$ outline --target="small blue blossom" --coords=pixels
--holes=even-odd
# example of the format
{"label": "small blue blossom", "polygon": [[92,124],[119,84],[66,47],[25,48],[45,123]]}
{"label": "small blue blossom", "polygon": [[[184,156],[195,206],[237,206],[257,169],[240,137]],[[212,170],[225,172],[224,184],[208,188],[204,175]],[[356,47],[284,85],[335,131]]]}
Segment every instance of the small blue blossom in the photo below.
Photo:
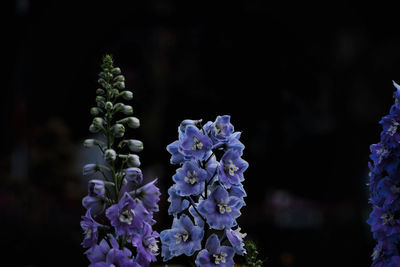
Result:
{"label": "small blue blossom", "polygon": [[188,161],[184,163],[183,167],[178,169],[173,177],[174,182],[176,182],[176,193],[181,196],[199,195],[204,189],[204,181],[207,179],[208,175],[207,171],[199,167],[197,161]]}
{"label": "small blue blossom", "polygon": [[220,242],[216,234],[212,234],[207,240],[205,247],[205,249],[201,250],[197,256],[195,263],[196,263],[196,266],[203,267],[231,267],[234,265],[233,258],[235,253],[232,247],[224,246],[220,246]]}
{"label": "small blue blossom", "polygon": [[188,125],[185,130],[185,134],[182,138],[180,145],[180,149],[185,156],[198,160],[202,160],[207,153],[212,147],[212,143],[211,139],[195,126],[191,125]]}
{"label": "small blue blossom", "polygon": [[246,248],[245,250],[244,245],[243,238],[248,234],[244,233],[241,233],[240,230],[241,230],[239,226],[236,230],[228,229],[226,229],[225,233],[229,241],[237,254],[242,255],[245,253],[246,253]]}
{"label": "small blue blossom", "polygon": [[106,210],[106,216],[109,218],[111,225],[115,227],[119,235],[131,235],[139,232],[143,226],[144,221],[148,220],[149,214],[147,210],[142,205],[140,200],[134,199],[127,193],[125,193],[118,203],[111,206]]}
{"label": "small blue blossom", "polygon": [[176,191],[176,187],[174,186],[173,186],[169,188],[168,192],[169,196],[168,201],[171,203],[169,207],[168,212],[169,214],[173,214],[175,216],[179,213],[188,208],[189,204],[189,201],[180,196]]}
{"label": "small blue blossom", "polygon": [[138,184],[142,183],[143,179],[143,175],[142,172],[139,168],[135,167],[131,167],[126,169],[125,168],[125,173],[127,181],[134,182],[132,183]]}
{"label": "small blue blossom", "polygon": [[157,212],[159,209],[158,203],[161,194],[159,188],[155,185],[157,181],[157,179],[156,179],[151,182],[150,182],[143,186],[137,189],[134,194],[136,198],[140,199],[144,207],[150,212]]}
{"label": "small blue blossom", "polygon": [[229,188],[233,185],[237,185],[244,180],[243,176],[243,172],[248,168],[248,163],[240,158],[240,152],[234,149],[230,149],[221,157],[221,163],[219,169],[219,181],[224,187]]}
{"label": "small blue blossom", "polygon": [[93,246],[97,243],[98,235],[98,227],[101,225],[95,221],[92,217],[89,210],[88,209],[85,215],[86,216],[81,216],[82,220],[80,224],[82,229],[84,230],[84,239],[82,243],[83,248],[88,248]]}
{"label": "small blue blossom", "polygon": [[160,233],[161,239],[163,243],[168,246],[167,256],[164,252],[163,257],[167,259],[169,255],[178,256],[184,254],[187,256],[192,256],[196,251],[201,249],[201,243],[204,233],[202,228],[194,225],[191,219],[186,215],[182,214],[179,219],[175,217],[172,226],[171,230],[165,230]]}
{"label": "small blue blossom", "polygon": [[88,186],[89,196],[96,197],[103,197],[105,194],[105,184],[103,180],[100,180],[94,179],[89,181]]}
{"label": "small blue blossom", "polygon": [[234,127],[230,122],[230,118],[229,114],[224,116],[218,116],[215,121],[211,126],[210,133],[211,131],[211,137],[213,141],[214,145],[221,143],[227,143],[229,139],[229,138],[234,131]]}
{"label": "small blue blossom", "polygon": [[185,158],[183,154],[184,153],[181,153],[179,149],[180,145],[180,141],[174,141],[174,142],[167,146],[167,151],[171,154],[171,158],[170,160],[171,164],[182,164]]}
{"label": "small blue blossom", "polygon": [[141,234],[133,236],[132,243],[137,249],[137,253],[136,262],[141,266],[149,266],[150,262],[155,261],[158,254],[158,240],[159,234],[155,231],[153,231],[151,225],[145,223]]}
{"label": "small blue blossom", "polygon": [[200,202],[198,209],[202,215],[206,218],[207,222],[212,229],[220,230],[225,228],[229,228],[237,224],[236,223],[235,219],[240,216],[240,209],[244,204],[243,200],[239,198],[233,196],[229,196],[228,192],[221,186],[217,186],[211,193],[208,198]]}
{"label": "small blue blossom", "polygon": [[105,210],[106,204],[104,198],[99,197],[95,197],[88,195],[82,199],[82,205],[88,210],[90,210],[92,216],[95,216],[101,213]]}

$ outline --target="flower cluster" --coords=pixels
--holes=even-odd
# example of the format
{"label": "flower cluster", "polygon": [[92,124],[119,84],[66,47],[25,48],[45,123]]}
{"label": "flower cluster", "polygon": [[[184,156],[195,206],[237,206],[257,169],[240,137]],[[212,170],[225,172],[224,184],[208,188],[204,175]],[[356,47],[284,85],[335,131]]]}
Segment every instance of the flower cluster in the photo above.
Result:
{"label": "flower cluster", "polygon": [[155,184],[156,180],[144,185],[142,172],[139,168],[140,162],[138,155],[132,153],[140,152],[144,147],[140,140],[124,139],[126,127],[138,128],[140,123],[136,117],[132,117],[133,110],[130,105],[122,104],[123,100],[132,100],[132,92],[125,89],[124,77],[119,68],[113,66],[113,59],[109,56],[104,56],[102,68],[98,82],[102,88],[97,89],[96,107],[91,108],[91,113],[94,117],[93,121],[89,128],[90,132],[98,133],[99,139],[88,139],[84,141],[84,146],[88,148],[96,147],[101,151],[104,161],[85,165],[83,169],[83,174],[92,178],[88,184],[88,195],[82,199],[82,204],[87,210],[85,216],[82,216],[81,226],[84,231],[83,247],[87,249],[86,254],[90,262],[90,266],[149,266],[151,261],[155,261],[158,253],[158,232],[151,230],[155,222],[152,217],[154,212],[158,211],[158,202],[161,194]]}
{"label": "flower cluster", "polygon": [[394,83],[397,90],[394,94],[395,104],[392,106],[388,115],[384,116],[380,122],[383,128],[380,137],[380,142],[370,146],[371,151],[369,167],[370,171],[370,180],[369,184],[370,194],[370,202],[372,205],[372,211],[367,222],[371,227],[373,233],[373,237],[377,240],[377,244],[372,254],[372,266],[400,266],[400,257],[398,248],[398,244],[400,240],[400,172],[399,168],[400,160],[400,86]]}
{"label": "flower cluster", "polygon": [[171,163],[181,165],[173,177],[174,184],[168,189],[170,206],[168,212],[174,216],[172,228],[161,232],[160,237],[162,245],[162,254],[164,261],[183,254],[187,256],[191,256],[198,252],[195,262],[197,266],[234,266],[233,258],[235,254],[243,255],[245,252],[243,240],[245,234],[241,233],[236,219],[240,216],[240,208],[245,205],[244,198],[246,194],[242,184],[244,180],[243,172],[247,169],[248,163],[241,158],[243,153],[244,146],[239,140],[241,132],[234,132],[234,128],[230,121],[230,116],[225,116],[218,116],[214,122],[210,121],[203,125],[201,120],[184,120],[178,128],[179,139],[167,146],[167,150],[171,155]]}

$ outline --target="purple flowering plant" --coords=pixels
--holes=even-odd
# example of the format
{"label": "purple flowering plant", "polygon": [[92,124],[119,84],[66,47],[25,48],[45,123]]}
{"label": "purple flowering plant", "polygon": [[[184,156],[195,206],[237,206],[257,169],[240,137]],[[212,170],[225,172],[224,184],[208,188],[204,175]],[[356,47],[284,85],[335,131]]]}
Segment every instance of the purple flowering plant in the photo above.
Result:
{"label": "purple flowering plant", "polygon": [[396,90],[393,95],[395,102],[392,106],[388,115],[384,116],[380,122],[383,129],[380,135],[380,142],[370,146],[371,154],[370,153],[369,171],[370,180],[369,183],[370,197],[369,201],[373,207],[367,222],[371,227],[372,234],[377,243],[372,254],[372,267],[395,266],[400,266],[399,242],[400,240],[400,151],[400,86],[393,81]]}
{"label": "purple flowering plant", "polygon": [[159,233],[162,245],[162,255],[164,262],[181,255],[191,257],[196,266],[233,266],[235,254],[242,255],[246,253],[244,241],[245,234],[240,232],[240,228],[236,219],[241,215],[240,209],[245,205],[244,198],[246,194],[242,184],[245,178],[243,174],[248,167],[248,163],[242,159],[244,145],[239,141],[241,132],[235,132],[229,116],[218,116],[214,122],[210,121],[203,125],[201,120],[184,120],[178,128],[178,139],[166,147],[171,156],[170,162],[180,166],[172,178],[174,183],[168,190],[170,206],[167,213],[174,216],[172,227]]}
{"label": "purple flowering plant", "polygon": [[137,117],[132,117],[133,110],[131,106],[122,102],[132,99],[132,92],[125,89],[125,79],[119,67],[114,67],[112,57],[108,55],[103,58],[102,68],[98,82],[102,88],[97,89],[96,107],[92,107],[90,111],[94,118],[88,130],[99,135],[98,139],[86,139],[83,144],[87,148],[98,148],[103,157],[102,161],[85,165],[83,169],[83,175],[89,177],[88,190],[88,195],[83,198],[82,203],[86,210],[86,214],[82,217],[81,226],[84,232],[82,245],[86,250],[85,254],[90,262],[90,266],[121,266],[125,267],[136,266],[148,266],[155,261],[158,254],[158,242],[159,234],[151,228],[154,224],[153,213],[158,211],[158,202],[160,198],[160,192],[156,184],[156,180],[144,185],[142,172],[139,168],[141,163],[139,157],[136,153],[142,151],[143,143],[138,140],[124,138],[126,128],[137,128],[141,125]]}

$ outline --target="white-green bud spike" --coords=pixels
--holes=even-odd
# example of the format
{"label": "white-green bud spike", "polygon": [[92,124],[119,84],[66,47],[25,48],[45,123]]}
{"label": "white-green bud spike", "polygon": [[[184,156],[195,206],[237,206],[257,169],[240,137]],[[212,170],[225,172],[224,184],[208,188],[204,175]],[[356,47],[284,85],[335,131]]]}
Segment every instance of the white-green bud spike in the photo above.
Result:
{"label": "white-green bud spike", "polygon": [[119,75],[115,77],[114,80],[116,82],[124,82],[125,81],[125,77],[123,75]]}
{"label": "white-green bud spike", "polygon": [[124,105],[121,111],[126,115],[131,115],[133,113],[133,109],[132,106],[128,105]]}
{"label": "white-green bud spike", "polygon": [[130,91],[123,91],[118,95],[124,98],[126,100],[131,100],[133,97],[133,93]]}
{"label": "white-green bud spike", "polygon": [[117,75],[121,73],[121,71],[119,67],[115,67],[117,68],[113,68],[111,71],[112,74]]}

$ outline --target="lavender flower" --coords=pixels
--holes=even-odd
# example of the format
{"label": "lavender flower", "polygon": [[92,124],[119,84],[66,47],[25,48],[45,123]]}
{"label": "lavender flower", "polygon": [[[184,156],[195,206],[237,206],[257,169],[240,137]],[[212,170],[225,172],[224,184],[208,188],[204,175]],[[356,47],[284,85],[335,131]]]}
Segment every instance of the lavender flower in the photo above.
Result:
{"label": "lavender flower", "polygon": [[223,156],[221,160],[221,164],[219,170],[220,180],[221,184],[228,188],[229,188],[233,185],[237,185],[244,180],[243,176],[243,172],[248,168],[248,163],[240,158],[240,152],[234,149],[229,149]]}
{"label": "lavender flower", "polygon": [[213,234],[207,239],[207,241],[204,249],[200,251],[196,259],[196,266],[209,267],[232,267],[234,264],[233,257],[235,253],[232,247],[226,246],[220,246],[220,242],[217,235]]}
{"label": "lavender flower", "polygon": [[[96,100],[97,107],[92,107],[90,111],[94,118],[89,130],[94,133],[99,132],[105,137],[101,140],[89,139],[84,140],[84,147],[101,150],[106,166],[91,163],[84,166],[83,175],[92,175],[97,172],[103,179],[91,179],[88,184],[88,195],[82,199],[82,204],[87,210],[86,215],[82,217],[81,226],[84,231],[82,246],[87,249],[85,253],[90,262],[90,266],[124,266],[128,267],[137,266],[149,266],[151,261],[156,261],[158,232],[152,230],[152,225],[156,224],[152,217],[154,212],[158,211],[158,202],[160,198],[160,192],[155,184],[156,180],[142,186],[143,176],[142,171],[138,168],[141,163],[138,155],[129,153],[129,151],[140,152],[143,148],[143,142],[133,139],[123,139],[127,135],[125,124],[130,128],[137,128],[141,125],[136,117],[126,117],[115,121],[116,114],[123,116],[132,114],[133,110],[131,106],[118,101],[132,99],[133,93],[127,90],[120,92],[120,90],[125,88],[124,78],[120,69],[113,66],[113,62],[111,56],[106,56],[103,61],[102,68],[98,82],[102,88],[96,90],[97,95]],[[136,246],[136,258],[130,250]]]}
{"label": "lavender flower", "polygon": [[188,157],[198,160],[203,160],[205,156],[212,146],[212,142],[210,138],[202,133],[203,132],[193,125],[188,125],[185,130],[185,133],[180,144],[180,148],[183,154]]}
{"label": "lavender flower", "polygon": [[189,204],[189,202],[188,200],[183,198],[179,195],[177,194],[175,185],[169,188],[168,192],[169,196],[168,201],[171,203],[169,208],[168,211],[169,214],[177,215],[179,213],[188,208]]}
{"label": "lavender flower", "polygon": [[178,219],[174,218],[172,229],[168,230],[161,231],[161,238],[162,242],[168,246],[168,252],[163,253],[163,257],[167,257],[171,255],[176,256],[183,254],[189,256],[193,256],[194,252],[201,249],[201,241],[203,237],[204,233],[203,229],[199,226],[195,226],[189,217],[184,214]]}
{"label": "lavender flower", "polygon": [[178,169],[176,173],[173,177],[174,182],[176,182],[176,191],[178,195],[183,196],[198,195],[204,191],[204,182],[208,175],[207,171],[199,167],[197,161],[188,161],[184,163],[182,168]]}
{"label": "lavender flower", "polygon": [[236,223],[235,219],[240,216],[240,209],[245,203],[239,198],[233,196],[229,196],[228,192],[221,186],[217,186],[211,193],[208,199],[206,199],[200,202],[198,209],[203,216],[206,217],[207,222],[213,230],[214,229],[221,230],[225,228],[229,228],[237,224]]}

